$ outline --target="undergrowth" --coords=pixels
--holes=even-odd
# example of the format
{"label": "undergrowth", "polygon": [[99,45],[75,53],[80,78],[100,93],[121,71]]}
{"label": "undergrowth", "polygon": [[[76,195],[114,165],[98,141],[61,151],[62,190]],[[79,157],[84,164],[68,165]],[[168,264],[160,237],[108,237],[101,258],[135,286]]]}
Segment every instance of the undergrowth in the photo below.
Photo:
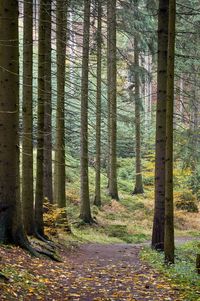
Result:
{"label": "undergrowth", "polygon": [[173,283],[177,285],[176,289],[181,291],[184,296],[184,301],[200,301],[200,276],[196,273],[195,266],[196,258],[196,254],[199,253],[199,241],[191,241],[178,246],[177,246],[175,254],[175,265],[167,266],[163,264],[164,260],[164,255],[161,251],[160,253],[147,247],[142,250],[141,255],[142,260],[147,261],[151,266],[155,268],[160,272],[167,276],[169,280]]}

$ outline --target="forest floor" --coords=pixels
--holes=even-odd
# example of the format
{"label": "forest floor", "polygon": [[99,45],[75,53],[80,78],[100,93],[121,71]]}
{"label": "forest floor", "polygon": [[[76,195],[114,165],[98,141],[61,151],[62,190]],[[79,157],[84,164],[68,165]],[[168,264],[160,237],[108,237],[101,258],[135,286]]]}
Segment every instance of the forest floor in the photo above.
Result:
{"label": "forest floor", "polygon": [[[60,210],[47,202],[44,215],[45,229],[45,234],[58,244],[58,251],[63,262],[57,262],[44,258],[34,258],[21,249],[11,246],[0,246],[0,272],[8,278],[3,278],[0,273],[0,301],[30,301],[34,300],[51,301],[91,301],[124,301],[143,301],[148,300],[152,301],[169,300],[200,301],[200,278],[195,269],[196,254],[200,253],[199,235],[200,231],[200,219],[199,212],[189,212],[175,208],[175,234],[178,239],[175,257],[176,265],[169,267],[164,266],[163,254],[153,251],[149,246],[152,232],[154,197],[154,162],[149,158],[145,163],[144,182],[145,194],[132,196],[134,175],[132,158],[118,160],[120,201],[110,200],[107,194],[107,181],[106,172],[102,173],[102,207],[98,208],[93,205],[95,186],[95,169],[90,167],[90,192],[92,215],[97,223],[91,226],[83,225],[79,221],[80,199],[79,195],[80,187],[79,173],[69,169],[67,175],[68,179],[66,192],[68,220],[72,231],[72,235],[67,235],[65,229],[65,223],[60,223]],[[175,204],[184,198],[186,202],[194,199],[200,211],[200,203],[188,187],[190,172],[178,168],[174,170],[175,178],[175,190],[174,194]],[[31,239],[33,245],[38,243]]]}
{"label": "forest floor", "polygon": [[134,301],[134,300],[141,301],[149,300],[153,301],[176,300],[186,300],[179,287],[139,258],[143,245],[123,244],[94,244],[88,243],[68,248],[62,246],[59,252],[62,258],[62,262],[56,262],[45,259],[31,257],[28,253],[19,248],[0,246],[1,266],[1,270],[9,279],[8,281],[1,279],[0,284],[0,300],[13,301],[39,300],[50,301],[66,301],[64,300],[81,301],[110,301],[114,300],[121,301],[125,300]]}

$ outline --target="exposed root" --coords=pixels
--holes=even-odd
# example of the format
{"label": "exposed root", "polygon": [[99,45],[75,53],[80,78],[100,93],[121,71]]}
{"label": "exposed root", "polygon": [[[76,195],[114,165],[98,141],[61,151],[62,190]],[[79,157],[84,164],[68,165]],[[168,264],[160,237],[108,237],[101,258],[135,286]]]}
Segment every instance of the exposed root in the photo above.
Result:
{"label": "exposed root", "polygon": [[40,235],[37,231],[34,236],[34,237],[43,242],[47,244],[53,248],[55,248],[55,244],[51,241],[49,239],[45,234],[44,236]]}
{"label": "exposed root", "polygon": [[5,274],[0,273],[0,281],[7,282],[5,283],[9,282],[9,278],[4,275]]}
{"label": "exposed root", "polygon": [[40,249],[36,249],[36,251],[40,254],[44,255],[49,258],[57,262],[62,262],[61,258],[56,254],[45,250]]}

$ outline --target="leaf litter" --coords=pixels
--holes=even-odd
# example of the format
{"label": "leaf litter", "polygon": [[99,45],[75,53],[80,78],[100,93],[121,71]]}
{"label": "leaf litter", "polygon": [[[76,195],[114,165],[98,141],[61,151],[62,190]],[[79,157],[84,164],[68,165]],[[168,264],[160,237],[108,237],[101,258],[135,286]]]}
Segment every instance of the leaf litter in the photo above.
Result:
{"label": "leaf litter", "polygon": [[84,244],[73,250],[66,249],[64,245],[60,251],[63,262],[59,263],[44,258],[40,259],[32,257],[27,253],[19,248],[2,246],[0,247],[1,267],[1,271],[5,276],[9,278],[9,281],[0,281],[0,293],[2,301],[30,301],[35,300],[54,301],[124,301],[143,301],[147,300],[156,301],[161,301],[168,300],[179,301],[184,300],[179,290],[167,279],[156,271],[140,260],[140,246],[121,244],[112,244],[108,245],[94,244]]}

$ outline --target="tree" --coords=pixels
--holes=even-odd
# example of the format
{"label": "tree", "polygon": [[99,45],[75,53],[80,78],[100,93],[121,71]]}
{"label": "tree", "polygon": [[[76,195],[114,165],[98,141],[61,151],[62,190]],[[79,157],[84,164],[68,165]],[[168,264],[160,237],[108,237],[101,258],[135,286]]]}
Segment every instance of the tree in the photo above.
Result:
{"label": "tree", "polygon": [[89,62],[89,47],[90,25],[90,0],[84,0],[84,13],[83,36],[83,43],[82,62],[82,66],[81,89],[81,159],[80,157],[81,163],[81,179],[80,177],[81,185],[81,201],[80,218],[86,223],[90,223],[94,220],[92,220],[90,204],[89,191],[88,163],[88,84]]}
{"label": "tree", "polygon": [[44,115],[44,186],[43,190],[44,198],[47,198],[51,204],[53,202],[52,171],[52,126],[51,122],[52,116],[52,110],[51,87],[51,1],[49,0],[46,5],[46,9],[45,32],[45,92]]}
{"label": "tree", "polygon": [[66,17],[67,11],[67,1],[57,0],[56,11],[56,38],[57,58],[56,56],[57,64],[57,100],[56,123],[56,142],[55,153],[54,176],[54,200],[60,208],[66,208],[66,196],[65,187],[66,183],[65,162],[65,75],[66,37],[66,33],[67,21]]}
{"label": "tree", "polygon": [[119,198],[118,194],[117,181],[117,156],[116,152],[117,136],[117,105],[116,100],[117,102],[116,95],[116,0],[107,2],[107,59],[107,67],[108,69],[107,74],[108,96],[108,129],[109,151],[109,164],[108,162],[109,170],[109,195],[114,199],[118,200]]}
{"label": "tree", "polygon": [[169,0],[169,16],[168,39],[168,47],[167,80],[167,93],[166,116],[166,148],[165,179],[165,226],[164,241],[165,263],[174,263],[174,222],[173,199],[173,121],[174,99],[174,71],[175,49],[175,36],[176,4],[176,0]]}
{"label": "tree", "polygon": [[28,249],[31,249],[24,232],[21,207],[20,196],[19,165],[19,136],[18,132],[19,114],[19,51],[18,28],[18,1],[12,0],[8,1],[4,0],[0,2],[0,38],[1,42],[0,49],[0,100],[1,98],[0,106],[0,184],[0,243],[13,243]]}
{"label": "tree", "polygon": [[165,158],[166,136],[166,110],[167,80],[167,58],[168,36],[168,17],[169,1],[161,0],[159,1],[158,20],[158,57],[157,80],[157,97],[156,120],[156,143],[155,166],[155,195],[154,216],[152,238],[152,247],[158,250],[164,250],[164,227],[165,205]]}
{"label": "tree", "polygon": [[95,166],[96,170],[95,193],[95,195],[94,204],[99,207],[101,206],[101,79],[101,68],[102,62],[101,64],[102,57],[101,59],[102,53],[102,38],[101,34],[102,28],[102,7],[101,0],[97,3],[98,7],[97,9],[98,11],[97,23],[98,21],[97,30],[97,84],[96,105],[96,162]]}
{"label": "tree", "polygon": [[39,38],[38,53],[38,101],[37,124],[37,145],[36,180],[35,203],[35,220],[36,232],[38,236],[44,237],[43,208],[43,198],[44,172],[43,168],[44,160],[44,114],[45,92],[45,35],[46,5],[48,0],[41,0],[39,8],[39,35],[38,40]]}
{"label": "tree", "polygon": [[[134,42],[134,57],[135,77],[135,100],[135,129],[136,151],[135,149],[136,157],[136,180],[135,187],[133,193],[134,194],[139,194],[144,192],[143,187],[142,175],[141,154],[141,109],[140,90],[140,86],[139,65],[139,43],[137,33],[135,33]],[[134,15],[137,16],[138,5],[138,1],[134,0],[134,11],[135,9]]]}
{"label": "tree", "polygon": [[33,35],[32,31],[33,21],[33,1],[24,1],[24,14],[23,51],[23,129],[22,152],[22,193],[23,215],[24,226],[27,233],[30,235],[34,233],[34,206],[33,183],[33,127],[32,120],[33,115],[32,111],[33,93],[32,83],[33,79],[33,63],[32,65],[33,57]]}

